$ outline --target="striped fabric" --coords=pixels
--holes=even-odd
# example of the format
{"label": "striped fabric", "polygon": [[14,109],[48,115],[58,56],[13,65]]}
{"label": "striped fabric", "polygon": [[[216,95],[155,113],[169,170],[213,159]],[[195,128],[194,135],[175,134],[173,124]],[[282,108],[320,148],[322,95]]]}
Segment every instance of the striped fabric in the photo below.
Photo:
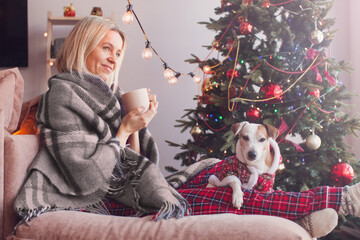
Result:
{"label": "striped fabric", "polygon": [[[205,188],[208,183],[209,176],[221,170],[221,162],[202,171],[193,177],[187,182],[178,188],[177,190],[190,204],[192,211],[192,215],[226,213],[243,214],[254,214],[280,216],[287,219],[294,220],[302,218],[312,212],[326,208],[332,208],[338,211],[340,207],[342,188],[324,186],[315,188],[308,191],[300,192],[286,192],[278,190],[269,193],[253,190],[244,190],[244,206],[239,210],[232,206],[232,189],[229,187]],[[134,216],[134,210],[123,205],[109,198],[104,202],[104,206],[109,210],[110,214],[122,216]],[[154,214],[150,212],[146,214]]]}

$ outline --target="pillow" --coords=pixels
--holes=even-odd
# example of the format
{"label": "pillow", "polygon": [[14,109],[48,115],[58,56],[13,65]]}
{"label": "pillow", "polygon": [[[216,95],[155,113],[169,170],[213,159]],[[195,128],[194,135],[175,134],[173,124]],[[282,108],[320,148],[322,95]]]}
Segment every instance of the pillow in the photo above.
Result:
{"label": "pillow", "polygon": [[40,95],[22,104],[20,119],[18,124],[17,131],[12,135],[28,135],[37,134],[38,132],[36,116],[37,112],[38,106],[39,101],[42,95]]}
{"label": "pillow", "polygon": [[22,104],[23,92],[24,81],[20,73],[18,68],[9,69],[0,71],[0,107],[3,111],[4,117],[4,128],[10,133],[17,129],[21,108]]}

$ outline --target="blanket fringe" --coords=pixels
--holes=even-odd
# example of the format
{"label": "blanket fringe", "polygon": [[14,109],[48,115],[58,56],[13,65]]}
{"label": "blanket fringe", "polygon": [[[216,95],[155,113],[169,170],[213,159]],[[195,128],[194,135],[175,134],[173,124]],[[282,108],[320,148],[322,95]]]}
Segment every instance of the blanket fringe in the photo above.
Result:
{"label": "blanket fringe", "polygon": [[167,201],[166,201],[157,213],[153,218],[156,221],[160,221],[163,219],[167,220],[168,219],[175,217],[176,218],[181,218],[185,216],[185,214],[189,215],[191,211],[190,210],[186,201],[185,202],[181,202],[181,205],[174,204]]}
{"label": "blanket fringe", "polygon": [[18,213],[21,218],[21,219],[16,225],[14,228],[13,233],[12,231],[11,235],[16,235],[16,232],[19,226],[23,224],[29,225],[29,222],[41,214],[48,212],[55,211],[49,206],[45,206],[47,207],[40,207],[36,209],[27,210],[23,209],[18,209]]}

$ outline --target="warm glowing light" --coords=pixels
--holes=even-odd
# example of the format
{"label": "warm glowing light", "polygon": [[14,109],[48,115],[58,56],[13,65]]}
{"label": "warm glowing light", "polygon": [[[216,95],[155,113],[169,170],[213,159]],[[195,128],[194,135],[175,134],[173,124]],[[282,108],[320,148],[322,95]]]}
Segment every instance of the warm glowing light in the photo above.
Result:
{"label": "warm glowing light", "polygon": [[43,35],[46,39],[48,35],[48,34],[46,31]]}
{"label": "warm glowing light", "polygon": [[195,75],[194,77],[193,75],[193,79],[195,83],[200,83],[201,81],[201,77],[199,75]]}
{"label": "warm glowing light", "polygon": [[164,72],[164,77],[167,79],[169,79],[173,77],[174,75],[174,73],[171,69],[167,68],[166,68]]}
{"label": "warm glowing light", "polygon": [[133,15],[131,11],[126,11],[126,12],[122,17],[122,21],[126,24],[130,24],[132,23],[134,19]]}
{"label": "warm glowing light", "polygon": [[144,49],[142,53],[142,57],[146,60],[148,60],[152,57],[152,53],[150,47],[149,49],[148,47]]}
{"label": "warm glowing light", "polygon": [[168,80],[168,82],[171,86],[172,85],[176,84],[178,82],[178,78],[174,76],[172,77]]}
{"label": "warm glowing light", "polygon": [[49,63],[50,66],[53,66],[54,64],[53,60],[52,62],[51,60]]}
{"label": "warm glowing light", "polygon": [[208,65],[207,65],[203,67],[203,71],[207,74],[209,74],[211,71],[211,67]]}

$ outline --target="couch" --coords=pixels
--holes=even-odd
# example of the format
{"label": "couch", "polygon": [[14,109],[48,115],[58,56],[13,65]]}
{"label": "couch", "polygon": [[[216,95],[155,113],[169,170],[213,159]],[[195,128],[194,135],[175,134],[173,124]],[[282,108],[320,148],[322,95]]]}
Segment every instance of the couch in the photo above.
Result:
{"label": "couch", "polygon": [[312,239],[307,231],[294,222],[282,218],[271,216],[224,214],[196,216],[187,216],[181,219],[172,219],[156,222],[152,220],[152,216],[141,217],[124,217],[101,215],[72,211],[57,211],[42,214],[26,224],[20,225],[15,233],[11,233],[19,219],[13,208],[13,202],[25,178],[27,170],[39,150],[40,142],[33,123],[34,116],[39,97],[23,103],[23,89],[24,81],[18,69],[14,68],[0,71],[0,212],[0,237],[5,240],[44,239],[64,239],[68,240],[95,239],[185,239],[268,239]]}

